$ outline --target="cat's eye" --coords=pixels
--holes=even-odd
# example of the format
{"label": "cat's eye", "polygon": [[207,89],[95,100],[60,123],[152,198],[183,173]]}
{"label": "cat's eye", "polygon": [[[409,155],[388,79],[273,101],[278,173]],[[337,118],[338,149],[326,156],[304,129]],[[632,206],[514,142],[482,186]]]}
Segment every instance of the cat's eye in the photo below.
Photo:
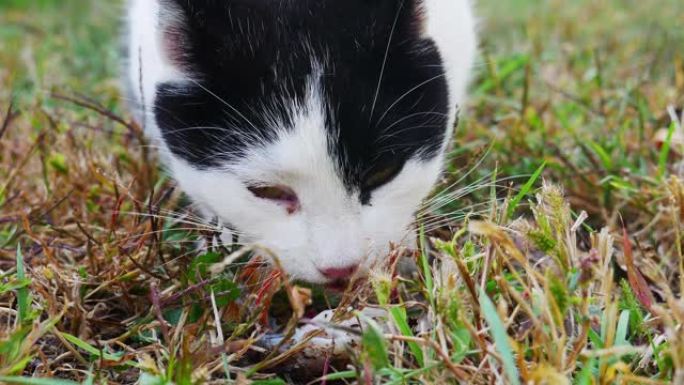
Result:
{"label": "cat's eye", "polygon": [[404,161],[394,160],[387,160],[376,163],[376,165],[364,173],[361,182],[361,200],[363,204],[368,204],[370,201],[370,196],[372,191],[392,181],[401,171],[404,165]]}
{"label": "cat's eye", "polygon": [[282,206],[286,209],[289,214],[293,214],[300,210],[300,202],[295,192],[290,187],[279,185],[253,185],[246,188],[256,197],[262,199],[267,200]]}

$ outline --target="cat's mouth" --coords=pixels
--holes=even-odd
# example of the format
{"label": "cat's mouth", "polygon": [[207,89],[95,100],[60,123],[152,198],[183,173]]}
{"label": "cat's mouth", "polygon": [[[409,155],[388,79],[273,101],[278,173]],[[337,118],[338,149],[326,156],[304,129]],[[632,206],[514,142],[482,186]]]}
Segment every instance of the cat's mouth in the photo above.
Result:
{"label": "cat's mouth", "polygon": [[350,280],[346,279],[339,279],[337,280],[331,281],[325,284],[325,288],[328,290],[341,293],[346,291],[349,288],[350,284]]}
{"label": "cat's mouth", "polygon": [[358,289],[362,287],[367,281],[367,274],[356,274],[350,277],[331,280],[327,282],[323,285],[325,289],[335,293],[345,293],[353,291]]}

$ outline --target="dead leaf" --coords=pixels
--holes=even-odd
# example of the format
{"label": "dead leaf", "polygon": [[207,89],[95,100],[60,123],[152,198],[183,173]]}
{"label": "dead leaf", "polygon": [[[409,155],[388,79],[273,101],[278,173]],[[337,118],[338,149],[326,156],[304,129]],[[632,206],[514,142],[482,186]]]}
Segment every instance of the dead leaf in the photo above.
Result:
{"label": "dead leaf", "polygon": [[626,229],[623,226],[623,249],[628,278],[629,283],[637,298],[644,307],[650,311],[653,304],[655,302],[650,289],[647,283],[640,272],[635,265],[631,243]]}

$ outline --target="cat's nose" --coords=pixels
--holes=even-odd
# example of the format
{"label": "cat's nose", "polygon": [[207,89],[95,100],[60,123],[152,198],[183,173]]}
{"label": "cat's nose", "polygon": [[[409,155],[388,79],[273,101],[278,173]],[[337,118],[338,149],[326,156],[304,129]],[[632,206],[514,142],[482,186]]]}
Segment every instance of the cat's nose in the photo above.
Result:
{"label": "cat's nose", "polygon": [[358,269],[358,265],[352,265],[344,267],[337,268],[337,267],[333,268],[319,269],[320,272],[327,278],[333,280],[341,280],[350,278]]}

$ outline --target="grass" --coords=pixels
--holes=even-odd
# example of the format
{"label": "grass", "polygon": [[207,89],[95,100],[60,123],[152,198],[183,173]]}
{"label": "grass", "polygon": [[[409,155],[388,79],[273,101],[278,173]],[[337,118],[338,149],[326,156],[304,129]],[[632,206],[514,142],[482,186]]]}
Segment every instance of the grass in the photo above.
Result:
{"label": "grass", "polygon": [[[0,7],[0,326],[0,382],[22,384],[160,384],[231,383],[240,384],[325,383],[444,384],[448,383],[645,384],[684,383],[684,343],[682,223],[684,208],[682,107],[684,103],[684,29],[684,3],[669,0],[481,1],[483,52],[466,115],[455,134],[449,170],[422,222],[420,250],[412,255],[420,269],[409,277],[381,271],[342,297],[294,285],[275,272],[262,272],[225,247],[199,256],[192,246],[197,239],[213,236],[209,228],[197,224],[185,198],[158,169],[138,127],[131,123],[117,89],[118,49],[115,33],[121,7],[110,2],[7,0]],[[268,344],[269,338],[288,336],[304,318],[331,306],[359,311],[373,304],[387,310],[388,317],[363,330],[357,347],[339,356],[300,353],[306,344]],[[219,265],[230,254],[239,263]]]}

